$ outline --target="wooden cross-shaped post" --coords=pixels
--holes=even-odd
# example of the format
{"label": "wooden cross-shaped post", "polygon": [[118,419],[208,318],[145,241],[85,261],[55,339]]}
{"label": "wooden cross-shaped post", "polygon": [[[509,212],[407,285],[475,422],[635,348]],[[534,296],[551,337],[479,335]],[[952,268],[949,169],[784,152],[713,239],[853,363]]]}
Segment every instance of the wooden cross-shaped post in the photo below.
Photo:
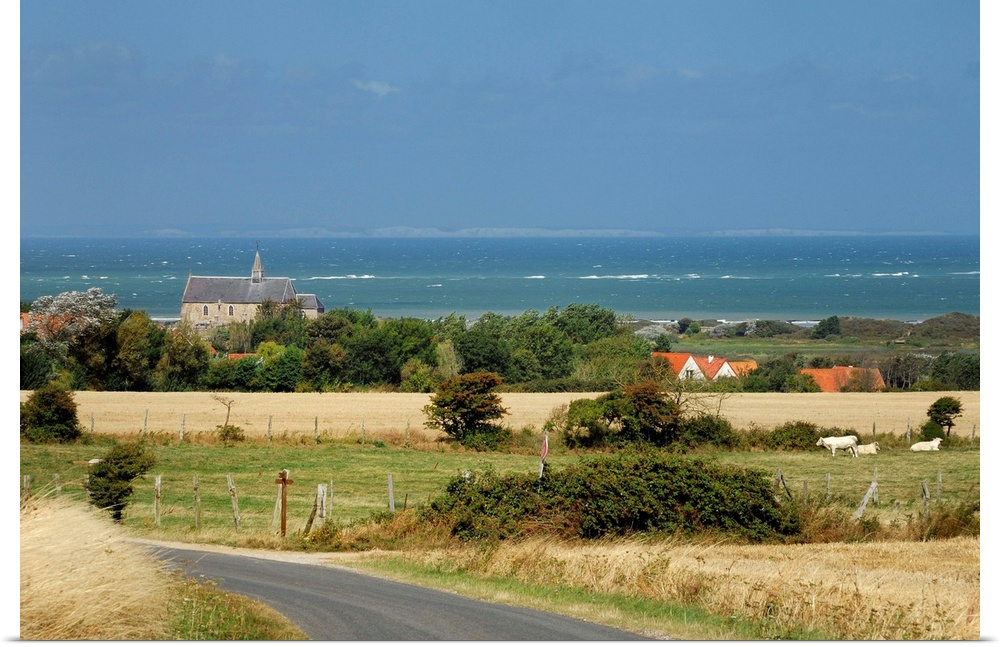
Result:
{"label": "wooden cross-shaped post", "polygon": [[286,537],[286,524],[287,516],[286,512],[287,504],[287,486],[295,481],[288,478],[290,472],[286,469],[280,472],[278,478],[275,482],[281,486],[281,536]]}

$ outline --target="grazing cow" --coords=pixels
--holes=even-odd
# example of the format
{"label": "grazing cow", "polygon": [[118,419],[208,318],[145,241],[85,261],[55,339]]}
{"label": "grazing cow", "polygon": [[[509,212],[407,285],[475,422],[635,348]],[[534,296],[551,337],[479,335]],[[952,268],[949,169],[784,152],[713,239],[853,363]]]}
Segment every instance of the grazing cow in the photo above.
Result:
{"label": "grazing cow", "polygon": [[866,454],[867,455],[874,455],[878,453],[879,448],[879,444],[877,442],[873,442],[869,444],[858,445],[856,449],[858,455]]}
{"label": "grazing cow", "polygon": [[842,449],[850,452],[856,459],[857,455],[858,438],[854,435],[848,435],[839,437],[830,437],[820,438],[816,444],[817,446],[829,448],[834,457],[837,449]]}
{"label": "grazing cow", "polygon": [[932,440],[920,442],[913,444],[910,449],[912,451],[938,451],[942,440],[941,438],[936,438]]}

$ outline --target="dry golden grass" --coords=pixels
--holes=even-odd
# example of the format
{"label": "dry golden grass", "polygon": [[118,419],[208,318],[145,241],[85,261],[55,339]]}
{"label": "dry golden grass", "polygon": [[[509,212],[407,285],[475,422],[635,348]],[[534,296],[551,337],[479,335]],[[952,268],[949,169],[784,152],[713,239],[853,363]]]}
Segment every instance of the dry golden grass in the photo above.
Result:
{"label": "dry golden grass", "polygon": [[164,574],[162,565],[144,548],[128,541],[120,530],[85,507],[51,497],[32,498],[21,507],[20,546],[20,638],[26,640],[147,640],[168,638],[169,611],[166,602],[170,589],[170,581]]}
{"label": "dry golden grass", "polygon": [[[322,434],[331,437],[361,437],[363,432],[370,439],[402,436],[409,431],[413,442],[433,441],[440,433],[424,426],[426,418],[422,408],[431,398],[430,394],[374,393],[232,393],[214,394],[232,401],[229,423],[243,428],[251,436],[279,435]],[[769,428],[800,419],[817,425],[870,432],[874,422],[878,433],[904,434],[908,424],[916,430],[926,419],[927,408],[943,394],[959,398],[964,411],[952,433],[958,436],[980,435],[980,392],[879,393],[737,394],[704,397],[699,405],[726,418],[739,430],[755,426]],[[83,391],[74,393],[81,425],[100,434],[129,435],[141,432],[178,434],[183,423],[186,434],[213,431],[226,420],[226,407],[208,392],[160,393],[108,392]],[[503,423],[516,430],[531,426],[540,431],[554,409],[575,399],[597,397],[592,393],[504,393],[501,400],[510,412]],[[22,403],[29,392],[20,392]]]}
{"label": "dry golden grass", "polygon": [[[582,543],[540,539],[504,544],[486,551],[471,547],[408,551],[405,559],[439,570],[459,570],[488,577],[512,578],[538,585],[575,587],[594,592],[636,595],[658,601],[694,604],[721,615],[742,617],[765,621],[777,628],[809,628],[843,639],[859,640],[940,639],[978,639],[980,635],[980,538],[959,538],[931,543],[902,542],[779,546],[704,544],[626,540]],[[656,626],[637,628],[656,632]]]}

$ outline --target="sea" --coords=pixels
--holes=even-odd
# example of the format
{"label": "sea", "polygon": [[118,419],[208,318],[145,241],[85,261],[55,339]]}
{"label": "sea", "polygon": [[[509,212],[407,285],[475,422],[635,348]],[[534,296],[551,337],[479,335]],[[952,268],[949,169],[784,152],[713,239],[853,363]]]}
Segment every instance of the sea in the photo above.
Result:
{"label": "sea", "polygon": [[327,310],[341,308],[368,310],[379,317],[436,319],[453,313],[474,320],[486,312],[514,315],[577,304],[595,304],[638,319],[669,321],[685,317],[726,321],[769,319],[809,323],[832,315],[918,321],[953,312],[980,314],[980,236],[930,236],[912,235],[820,236],[589,237],[283,238],[270,239],[203,238],[22,238],[20,242],[20,301],[97,287],[117,297],[119,309],[143,310],[156,320],[178,319],[182,296],[188,276],[249,276],[256,251],[260,253],[267,277],[290,277],[299,293],[315,293]]}

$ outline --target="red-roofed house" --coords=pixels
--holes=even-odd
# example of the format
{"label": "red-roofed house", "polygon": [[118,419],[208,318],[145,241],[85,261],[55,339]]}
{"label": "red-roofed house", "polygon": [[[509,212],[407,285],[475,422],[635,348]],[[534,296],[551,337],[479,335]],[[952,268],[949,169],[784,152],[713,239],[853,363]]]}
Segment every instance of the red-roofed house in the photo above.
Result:
{"label": "red-roofed house", "polygon": [[730,366],[736,375],[741,378],[746,376],[751,372],[758,368],[757,362],[753,360],[749,360],[741,361],[735,360],[729,362]]}
{"label": "red-roofed house", "polygon": [[752,365],[752,369],[757,367],[756,362],[739,362],[744,373],[739,373],[726,359],[713,356],[695,356],[688,353],[658,352],[652,352],[653,357],[665,359],[669,362],[673,373],[680,379],[698,379],[712,381],[727,377],[741,377],[751,370],[742,365]]}
{"label": "red-roofed house", "polygon": [[806,368],[800,369],[800,373],[812,377],[822,392],[827,393],[841,392],[846,390],[859,391],[880,391],[885,389],[884,381],[879,370],[875,368],[866,368],[847,366],[836,366],[832,368]]}

